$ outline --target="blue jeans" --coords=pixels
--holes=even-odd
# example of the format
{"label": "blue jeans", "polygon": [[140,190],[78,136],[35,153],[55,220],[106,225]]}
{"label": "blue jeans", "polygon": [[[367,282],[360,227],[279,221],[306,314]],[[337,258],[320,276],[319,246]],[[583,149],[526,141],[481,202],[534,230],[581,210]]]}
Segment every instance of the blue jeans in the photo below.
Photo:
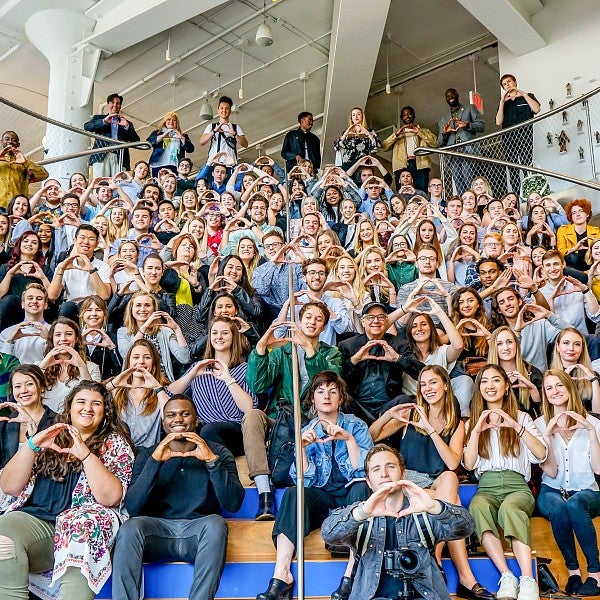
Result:
{"label": "blue jeans", "polygon": [[556,542],[564,558],[567,569],[576,571],[579,567],[576,551],[575,540],[576,536],[587,562],[587,571],[591,573],[600,573],[600,566],[597,539],[592,519],[600,514],[600,491],[584,490],[570,493],[570,497],[565,502],[559,490],[543,484],[536,504],[541,514],[550,521]]}
{"label": "blue jeans", "polygon": [[138,600],[140,596],[143,561],[156,562],[167,562],[184,561],[194,563],[194,576],[188,600],[205,600],[215,596],[225,562],[228,530],[225,520],[220,515],[210,515],[196,519],[168,519],[141,516],[131,518],[122,525],[117,534],[113,561],[112,584],[112,597],[121,600]]}

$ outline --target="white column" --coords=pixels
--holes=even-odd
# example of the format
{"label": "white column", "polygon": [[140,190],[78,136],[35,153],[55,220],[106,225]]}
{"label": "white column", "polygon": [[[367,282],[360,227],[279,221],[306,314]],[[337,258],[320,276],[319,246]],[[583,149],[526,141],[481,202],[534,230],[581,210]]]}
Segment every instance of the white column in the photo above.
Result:
{"label": "white column", "polygon": [[[26,23],[26,33],[30,41],[47,58],[50,68],[49,79],[47,116],[54,119],[82,128],[84,123],[91,117],[91,97],[89,83],[89,78],[84,77],[86,49],[75,52],[74,46],[88,35],[94,25],[94,21],[83,15],[64,9],[52,9],[38,12],[30,17]],[[85,136],[48,124],[46,131],[47,158],[84,150],[90,147],[90,139]],[[88,156],[47,165],[51,176],[60,180],[66,185],[71,174],[75,172],[88,173]]]}

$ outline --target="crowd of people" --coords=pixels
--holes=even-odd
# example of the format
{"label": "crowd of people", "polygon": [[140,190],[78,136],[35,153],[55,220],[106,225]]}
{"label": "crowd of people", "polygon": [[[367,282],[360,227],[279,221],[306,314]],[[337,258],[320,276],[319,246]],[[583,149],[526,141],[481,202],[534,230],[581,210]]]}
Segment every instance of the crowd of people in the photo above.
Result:
{"label": "crowd of people", "polygon": [[[414,583],[418,597],[448,598],[441,561],[443,539],[459,575],[458,595],[469,600],[491,600],[494,596],[478,582],[469,565],[465,539],[472,531],[500,573],[498,600],[538,600],[539,593],[532,569],[530,517],[536,509],[549,521],[569,574],[566,592],[600,596],[600,560],[592,519],[599,514],[600,413],[600,229],[589,225],[593,209],[586,198],[567,202],[535,191],[520,198],[520,173],[509,173],[512,190],[499,197],[469,159],[455,159],[451,166],[454,195],[446,194],[427,157],[415,155],[415,148],[467,142],[485,130],[482,115],[450,88],[445,95],[449,109],[435,133],[418,125],[412,106],[401,110],[402,126],[383,142],[368,126],[363,109],[352,108],[347,128],[335,143],[338,165],[321,167],[320,145],[309,111],[298,114],[299,127],[287,134],[280,153],[285,165],[266,155],[249,164],[238,160],[238,149],[249,145],[240,125],[230,122],[232,99],[220,98],[217,122],[209,124],[197,142],[209,147],[207,162],[192,176],[194,144],[174,113],[167,113],[149,137],[151,156],[130,166],[128,153],[99,152],[89,158],[93,176],[75,172],[66,186],[23,157],[16,132],[4,132],[1,151],[0,274],[0,589],[3,599],[25,599],[29,589],[42,598],[93,599],[113,571],[113,599],[139,599],[143,560],[194,562],[190,599],[214,598],[226,557],[227,527],[221,512],[237,512],[245,496],[234,457],[243,456],[258,493],[257,520],[274,521],[275,571],[260,600],[291,598],[296,537],[296,469],[291,449],[283,469],[272,460],[272,450],[285,447],[281,422],[294,399],[292,346],[296,348],[304,425],[301,448],[305,491],[305,535],[321,526],[325,542],[352,547],[348,567],[332,600],[396,597],[399,583],[383,563],[382,554],[418,546],[423,578]],[[534,96],[521,91],[513,75],[504,75],[497,123],[509,127],[540,111]],[[122,97],[110,94],[106,114],[94,115],[84,129],[115,140],[139,141],[132,123],[121,112]],[[467,511],[459,507],[459,478],[479,484]],[[273,489],[283,476],[289,485],[276,511]],[[391,174],[376,156],[379,148],[393,150]],[[520,570],[514,574],[505,559],[503,542],[512,548]],[[583,577],[576,553],[576,539],[585,555],[587,571]],[[34,194],[27,187],[36,179],[45,181]],[[96,141],[97,150],[111,148],[106,140]]]}

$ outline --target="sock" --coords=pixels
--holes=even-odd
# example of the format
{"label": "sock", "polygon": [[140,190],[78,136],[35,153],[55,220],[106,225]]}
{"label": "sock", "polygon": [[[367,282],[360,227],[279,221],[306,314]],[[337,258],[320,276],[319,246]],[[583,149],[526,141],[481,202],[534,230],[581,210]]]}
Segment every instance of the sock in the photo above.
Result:
{"label": "sock", "polygon": [[259,494],[262,493],[271,492],[271,488],[268,475],[258,475],[254,477],[254,481],[257,488]]}

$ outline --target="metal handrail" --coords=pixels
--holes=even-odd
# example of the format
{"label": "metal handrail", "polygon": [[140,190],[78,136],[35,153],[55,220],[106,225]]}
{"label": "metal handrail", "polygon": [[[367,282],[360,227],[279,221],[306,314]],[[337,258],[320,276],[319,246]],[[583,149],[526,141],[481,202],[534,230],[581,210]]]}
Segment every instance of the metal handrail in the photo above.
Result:
{"label": "metal handrail", "polygon": [[528,165],[523,165],[502,160],[474,154],[468,154],[452,150],[436,148],[420,147],[415,149],[415,155],[427,155],[433,153],[458,157],[462,159],[472,160],[482,162],[538,173],[550,177],[563,180],[590,188],[595,190],[600,191],[600,183],[595,183],[588,180],[584,180],[557,172]]}
{"label": "metal handrail", "polygon": [[141,150],[148,150],[152,148],[152,145],[148,142],[130,142],[121,144],[89,149],[69,154],[53,157],[39,161],[35,164],[43,165],[50,164],[66,160],[70,160],[76,158],[93,154],[112,152],[127,148],[134,147]]}
{"label": "metal handrail", "polygon": [[[593,90],[574,99],[548,112],[540,113],[534,117],[518,124],[466,141],[457,143],[447,147],[455,148],[459,148],[467,146],[471,146],[475,143],[502,136],[503,134],[529,126],[556,114],[560,113],[566,109],[577,104],[585,101],[592,96],[600,93],[600,86]],[[528,167],[528,171],[533,169]],[[463,153],[459,156],[465,156]]]}

